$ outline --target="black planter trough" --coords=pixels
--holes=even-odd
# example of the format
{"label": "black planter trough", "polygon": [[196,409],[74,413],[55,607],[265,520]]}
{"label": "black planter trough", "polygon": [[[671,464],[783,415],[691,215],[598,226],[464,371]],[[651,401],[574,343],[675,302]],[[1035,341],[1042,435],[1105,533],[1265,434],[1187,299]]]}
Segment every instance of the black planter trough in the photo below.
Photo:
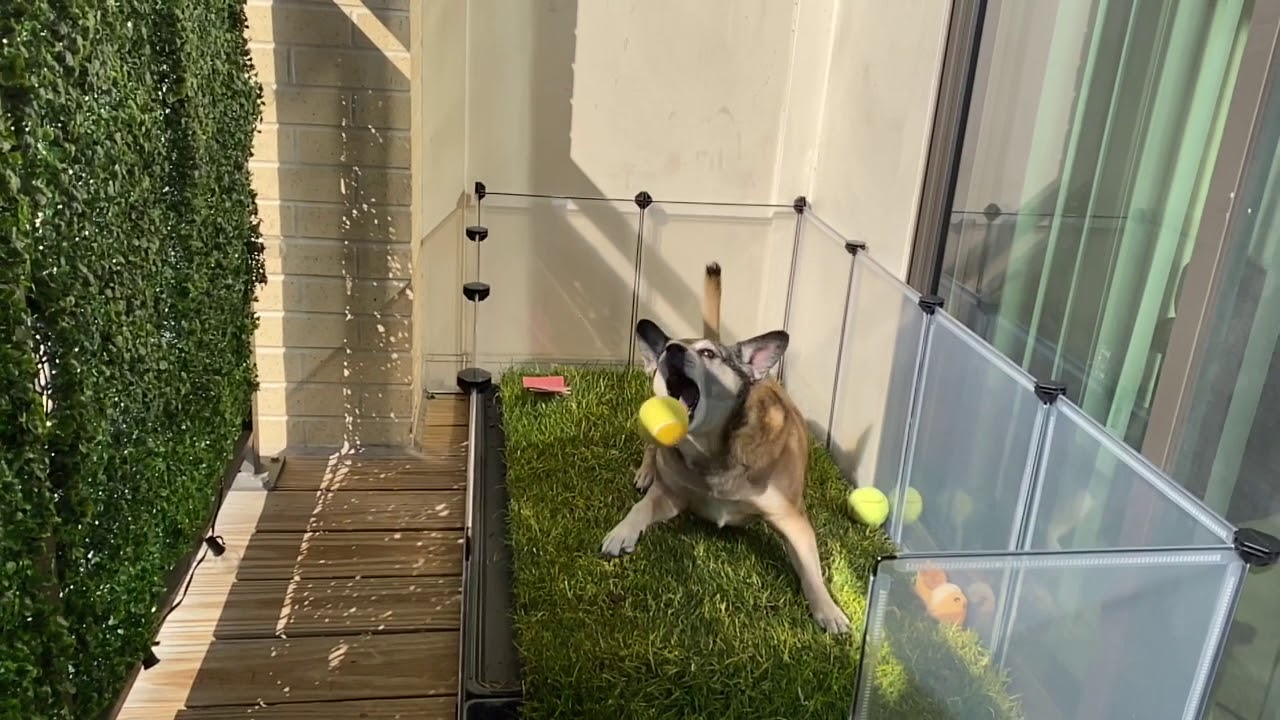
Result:
{"label": "black planter trough", "polygon": [[518,720],[520,716],[520,700],[516,698],[508,698],[504,699],[485,699],[473,700],[465,704],[462,716],[464,720]]}
{"label": "black planter trough", "polygon": [[470,367],[458,374],[458,385],[470,398],[466,524],[464,547],[459,707],[459,720],[502,720],[519,717],[522,693],[520,658],[515,646],[512,619],[512,555],[508,540],[506,469],[503,451],[505,441],[498,389],[486,371]]}

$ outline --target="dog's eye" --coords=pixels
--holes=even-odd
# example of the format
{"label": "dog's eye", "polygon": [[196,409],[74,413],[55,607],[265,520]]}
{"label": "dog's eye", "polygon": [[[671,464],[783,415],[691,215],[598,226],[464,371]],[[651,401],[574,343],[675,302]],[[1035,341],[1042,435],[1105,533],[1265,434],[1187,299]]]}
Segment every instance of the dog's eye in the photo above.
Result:
{"label": "dog's eye", "polygon": [[715,352],[710,349],[705,348],[698,350],[698,354],[705,358],[711,359],[715,357]]}

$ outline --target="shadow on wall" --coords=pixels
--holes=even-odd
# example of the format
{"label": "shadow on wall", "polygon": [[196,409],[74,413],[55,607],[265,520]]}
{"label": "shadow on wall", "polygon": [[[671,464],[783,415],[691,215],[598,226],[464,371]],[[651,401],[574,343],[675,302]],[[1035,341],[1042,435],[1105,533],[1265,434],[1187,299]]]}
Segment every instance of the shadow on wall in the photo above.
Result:
{"label": "shadow on wall", "polygon": [[410,196],[408,116],[409,63],[408,8],[390,12],[379,9],[395,4],[336,0],[305,3],[275,2],[269,5],[275,66],[274,89],[277,125],[262,130],[277,133],[276,177],[281,217],[279,236],[266,241],[276,245],[278,263],[269,282],[278,284],[279,314],[283,380],[286,444],[290,447],[340,447],[349,452],[367,446],[403,446],[409,442],[412,410],[410,357],[412,297],[408,223]]}
{"label": "shadow on wall", "polygon": [[[481,223],[490,228],[489,239],[480,244],[479,278],[490,285],[493,293],[479,308],[476,349],[480,366],[491,367],[531,361],[627,361],[633,331],[632,306],[637,276],[643,277],[638,316],[654,318],[673,335],[699,331],[702,277],[705,264],[715,259],[725,266],[725,336],[734,340],[782,326],[782,310],[763,312],[761,298],[772,259],[787,262],[795,226],[795,213],[724,208],[714,211],[662,204],[663,197],[647,210],[643,230],[643,254],[637,254],[642,215],[633,199],[561,201],[504,197],[491,194],[481,202]],[[573,160],[573,126],[579,1],[567,1],[530,13],[528,79],[529,171],[523,188],[505,188],[488,181],[489,193],[525,190],[586,198],[606,197],[606,192]],[[475,245],[464,240],[468,278],[475,276]],[[506,145],[513,139],[470,136],[469,143]],[[477,222],[475,205],[468,209],[467,225]],[[664,198],[685,201],[717,198]]]}

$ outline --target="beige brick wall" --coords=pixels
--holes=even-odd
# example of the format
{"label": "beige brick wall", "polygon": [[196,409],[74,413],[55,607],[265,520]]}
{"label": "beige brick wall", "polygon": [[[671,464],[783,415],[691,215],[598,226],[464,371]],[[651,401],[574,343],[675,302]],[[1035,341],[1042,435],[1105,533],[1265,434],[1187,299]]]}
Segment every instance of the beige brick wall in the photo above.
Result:
{"label": "beige brick wall", "polygon": [[262,322],[255,339],[261,388],[257,400],[260,451],[270,456],[287,447],[362,445],[402,445],[409,442],[413,407],[411,250],[410,45],[410,0],[248,0],[248,39],[264,90],[264,117],[256,140],[252,166],[266,248],[267,282],[256,305]]}

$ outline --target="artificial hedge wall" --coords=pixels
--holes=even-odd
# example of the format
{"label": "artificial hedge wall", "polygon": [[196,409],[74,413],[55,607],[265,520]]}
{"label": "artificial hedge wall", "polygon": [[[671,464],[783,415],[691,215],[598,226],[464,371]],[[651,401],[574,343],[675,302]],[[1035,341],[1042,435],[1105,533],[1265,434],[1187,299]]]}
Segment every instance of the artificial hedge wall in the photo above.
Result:
{"label": "artificial hedge wall", "polygon": [[0,587],[0,719],[97,718],[110,708],[154,633],[166,574],[182,557],[207,521],[224,466],[246,418],[255,381],[251,359],[252,295],[264,279],[255,204],[247,166],[262,99],[245,42],[243,0],[3,0],[0,4]]}

